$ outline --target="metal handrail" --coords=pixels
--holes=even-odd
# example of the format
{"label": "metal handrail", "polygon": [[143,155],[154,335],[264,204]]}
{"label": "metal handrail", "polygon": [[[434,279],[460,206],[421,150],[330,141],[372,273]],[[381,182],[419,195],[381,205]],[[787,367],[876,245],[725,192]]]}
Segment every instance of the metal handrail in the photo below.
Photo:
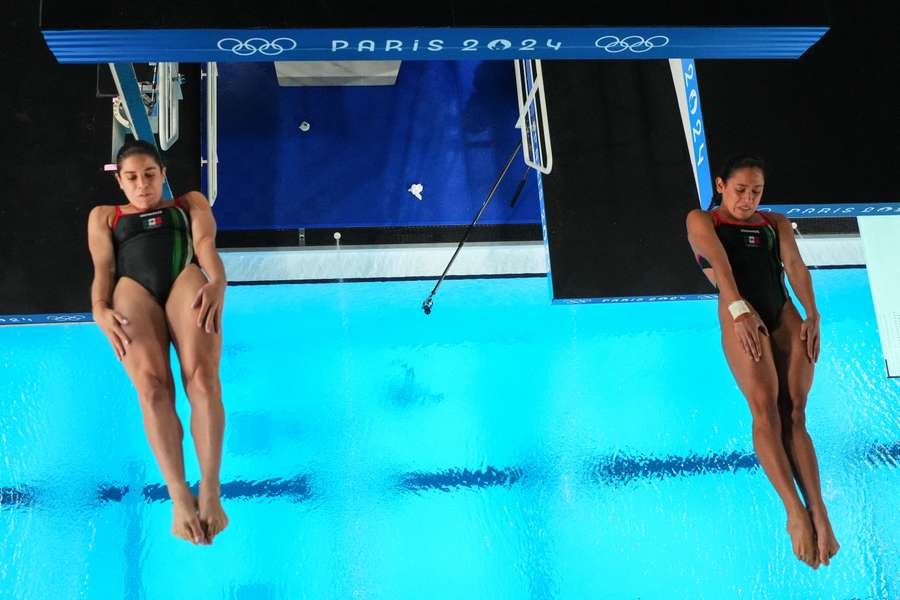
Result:
{"label": "metal handrail", "polygon": [[[546,104],[546,95],[544,90],[541,61],[532,59],[515,59],[514,64],[516,75],[517,96],[519,103],[519,116],[515,127],[521,130],[524,161],[529,166],[545,174],[552,172],[553,158]],[[537,130],[536,126],[539,122],[542,132]],[[527,95],[523,91],[529,87]]]}

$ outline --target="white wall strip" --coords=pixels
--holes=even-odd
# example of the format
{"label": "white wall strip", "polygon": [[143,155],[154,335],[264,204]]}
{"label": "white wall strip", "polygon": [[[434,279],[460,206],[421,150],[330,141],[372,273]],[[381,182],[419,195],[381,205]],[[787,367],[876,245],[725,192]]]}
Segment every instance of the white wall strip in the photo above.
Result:
{"label": "white wall strip", "polygon": [[[378,246],[322,247],[244,250],[220,250],[229,281],[236,282],[337,280],[342,279],[380,279],[440,276],[457,244],[423,244]],[[543,242],[517,242],[513,243],[471,243],[464,246],[448,275],[465,276],[518,275],[543,275],[547,273],[545,248]],[[815,267],[860,265],[865,263],[861,242],[858,236],[807,236],[797,240],[800,251],[808,265]]]}
{"label": "white wall strip", "polygon": [[805,236],[797,239],[798,247],[805,263],[810,267],[832,267],[864,265],[866,261],[861,240],[858,235],[819,235],[817,236]]}
{"label": "white wall strip", "polygon": [[[416,277],[440,277],[458,244],[423,244],[410,245],[325,247],[267,250],[221,250],[229,282],[333,280],[338,279],[370,279]],[[543,242],[521,243],[471,243],[465,245],[451,268],[449,275],[526,275],[547,273],[545,249]]]}

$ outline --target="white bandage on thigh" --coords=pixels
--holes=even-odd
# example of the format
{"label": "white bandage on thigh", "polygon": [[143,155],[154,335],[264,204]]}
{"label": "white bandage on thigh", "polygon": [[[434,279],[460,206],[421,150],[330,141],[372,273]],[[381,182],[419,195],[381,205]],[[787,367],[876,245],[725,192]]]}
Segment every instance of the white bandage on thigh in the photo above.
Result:
{"label": "white bandage on thigh", "polygon": [[743,300],[738,300],[729,304],[728,308],[734,320],[743,314],[752,312],[747,303]]}

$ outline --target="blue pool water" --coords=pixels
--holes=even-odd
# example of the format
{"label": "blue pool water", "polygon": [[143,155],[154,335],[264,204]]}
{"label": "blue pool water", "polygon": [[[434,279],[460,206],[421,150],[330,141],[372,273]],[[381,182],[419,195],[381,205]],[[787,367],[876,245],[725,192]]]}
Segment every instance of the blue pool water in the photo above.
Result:
{"label": "blue pool water", "polygon": [[[0,328],[0,598],[404,599],[413,598],[557,599],[900,598],[900,510],[900,383],[886,378],[864,269],[814,272],[822,321],[823,349],[810,399],[808,423],[819,454],[824,493],[842,549],[831,567],[814,572],[792,558],[782,507],[752,455],[749,412],[722,358],[714,303],[706,301],[612,305],[549,305],[546,279],[446,281],[428,318],[419,309],[433,282],[365,283],[228,288],[222,375],[228,420],[222,476],[231,526],[211,547],[194,547],[170,536],[170,508],[142,429],[139,408],[129,383],[100,332],[92,325]],[[196,482],[198,472],[188,436],[188,478]],[[187,419],[188,403],[179,390],[178,412]]]}

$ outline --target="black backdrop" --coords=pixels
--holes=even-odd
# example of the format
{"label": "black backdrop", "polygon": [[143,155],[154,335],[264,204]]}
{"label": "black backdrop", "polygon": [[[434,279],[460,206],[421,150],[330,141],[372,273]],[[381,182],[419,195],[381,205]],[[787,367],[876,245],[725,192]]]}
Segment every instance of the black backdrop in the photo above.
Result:
{"label": "black backdrop", "polygon": [[[703,61],[697,65],[712,159],[733,150],[753,149],[767,156],[772,166],[767,196],[770,201],[811,202],[896,201],[898,105],[894,95],[897,65],[896,35],[886,9],[861,8],[833,0],[800,2],[786,12],[783,3],[736,2],[725,15],[722,9],[702,12],[708,23],[720,22],[763,24],[808,22],[808,15],[820,15],[834,29],[799,62]],[[5,75],[0,97],[0,314],[88,311],[91,269],[86,243],[86,217],[92,206],[121,198],[111,176],[100,171],[110,152],[110,99],[96,97],[97,67],[57,64],[40,36],[38,2],[6,2],[0,23],[0,65]],[[176,192],[199,186],[199,136],[189,133],[199,131],[199,74],[196,67],[182,69],[188,75],[182,111],[182,137],[167,159]],[[176,14],[145,2],[99,2],[100,12],[86,9],[84,3],[44,0],[44,8],[65,7],[74,15],[138,16]],[[486,19],[505,19],[511,10],[493,5],[487,14],[481,2],[447,3],[435,19],[473,26],[483,13]],[[350,3],[317,3],[306,5],[328,25],[348,14],[364,21],[367,11],[350,11]],[[633,23],[635,13],[652,20],[653,11],[642,6],[621,15],[613,14],[605,3],[596,24]],[[558,6],[556,23],[584,24],[586,5]],[[232,19],[251,3],[233,0],[216,4]],[[687,13],[668,7],[658,24],[675,23]],[[525,10],[514,14],[535,26],[546,12]]]}
{"label": "black backdrop", "polygon": [[[37,3],[15,2],[5,5],[0,65],[6,79],[0,97],[0,195],[0,314],[89,311],[92,268],[87,248],[86,226],[88,213],[96,204],[112,204],[125,201],[111,174],[102,172],[111,152],[111,99],[97,97],[97,65],[59,65],[46,46],[39,31]],[[165,156],[173,192],[200,189],[199,109],[199,68],[195,65],[182,65],[181,71],[188,76],[181,105],[181,138]]]}

